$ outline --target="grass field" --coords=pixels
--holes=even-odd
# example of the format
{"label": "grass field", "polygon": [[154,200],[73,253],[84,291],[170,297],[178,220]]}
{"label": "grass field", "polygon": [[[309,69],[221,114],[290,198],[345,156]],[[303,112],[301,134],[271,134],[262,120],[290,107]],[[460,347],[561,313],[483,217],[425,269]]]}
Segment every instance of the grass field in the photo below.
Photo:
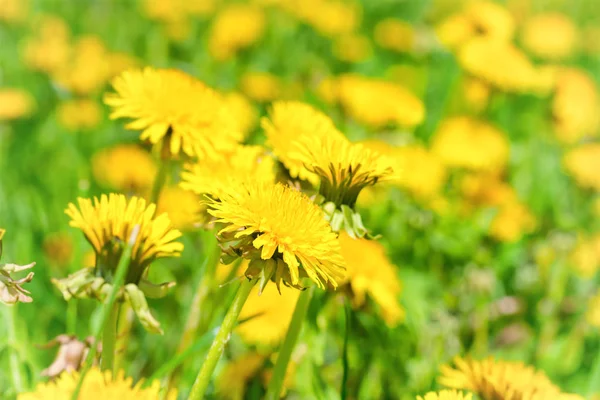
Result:
{"label": "grass field", "polygon": [[571,400],[600,398],[600,289],[600,7],[595,0],[250,0],[0,0],[0,322],[0,399],[203,399],[394,399]]}

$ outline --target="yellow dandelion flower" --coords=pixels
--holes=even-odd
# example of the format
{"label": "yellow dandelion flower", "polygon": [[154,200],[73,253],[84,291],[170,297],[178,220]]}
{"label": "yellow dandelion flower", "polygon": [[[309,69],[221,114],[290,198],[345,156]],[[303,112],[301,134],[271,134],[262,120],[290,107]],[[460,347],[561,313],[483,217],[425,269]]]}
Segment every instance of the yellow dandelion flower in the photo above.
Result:
{"label": "yellow dandelion flower", "polygon": [[0,0],[0,21],[11,22],[20,22],[25,20],[29,11],[29,0]]}
{"label": "yellow dandelion flower", "polygon": [[483,110],[487,106],[490,95],[491,90],[490,85],[479,79],[473,78],[467,78],[463,83],[463,90],[464,98],[466,102],[473,110],[478,111]]}
{"label": "yellow dandelion flower", "polygon": [[600,235],[589,238],[580,238],[577,244],[570,254],[569,257],[570,265],[577,274],[585,278],[592,278],[597,272],[600,267]]}
{"label": "yellow dandelion flower", "polygon": [[233,120],[237,125],[236,129],[246,137],[247,137],[257,124],[258,118],[258,113],[255,107],[248,98],[241,94],[236,92],[231,92],[224,95],[224,101],[231,114]]}
{"label": "yellow dandelion flower", "polygon": [[239,320],[244,321],[234,330],[241,336],[245,343],[254,345],[275,346],[281,342],[285,336],[293,314],[300,291],[285,286],[281,287],[281,293],[274,287],[267,285],[259,295],[260,288],[256,286],[253,288],[240,314]]}
{"label": "yellow dandelion flower", "polygon": [[272,148],[275,155],[288,170],[291,177],[307,180],[316,185],[319,180],[318,176],[308,171],[304,166],[303,162],[289,156],[295,149],[295,143],[304,137],[314,137],[326,135],[332,135],[343,136],[335,127],[332,120],[325,114],[307,104],[294,101],[279,101],[272,104],[268,117],[262,117],[261,124],[267,137],[267,145]]}
{"label": "yellow dandelion flower", "polygon": [[8,121],[27,117],[31,115],[35,108],[35,103],[33,97],[27,92],[21,89],[5,88],[0,88],[0,121]]}
{"label": "yellow dandelion flower", "polygon": [[497,175],[486,173],[466,174],[462,179],[460,185],[460,189],[463,196],[471,204],[477,206],[499,206],[518,201],[517,196],[513,188],[505,182],[501,181]]}
{"label": "yellow dandelion flower", "polygon": [[553,384],[545,374],[521,362],[495,360],[491,357],[484,360],[478,361],[456,357],[454,361],[456,368],[445,365],[441,367],[442,374],[438,379],[441,384],[449,388],[469,390],[486,400],[503,400],[507,398],[520,399],[551,399],[558,398],[560,394],[559,388]]}
{"label": "yellow dandelion flower", "polygon": [[366,36],[358,34],[345,34],[336,38],[333,44],[333,54],[340,60],[351,63],[364,61],[372,54],[372,50],[370,41]]}
{"label": "yellow dandelion flower", "polygon": [[563,163],[566,170],[574,179],[578,185],[584,188],[600,191],[600,174],[597,172],[600,171],[600,143],[585,143],[571,150],[565,154]]}
{"label": "yellow dandelion flower", "polygon": [[469,18],[474,27],[476,34],[484,36],[495,40],[508,42],[513,37],[515,29],[515,21],[509,11],[502,5],[490,0],[477,0],[469,3],[464,12]]}
{"label": "yellow dandelion flower", "polygon": [[423,103],[409,91],[400,85],[390,82],[366,78],[351,74],[346,74],[338,78],[337,87],[339,100],[347,113],[358,121],[374,128],[379,128],[387,124],[397,124],[402,126],[411,127],[418,125],[425,119],[425,109]]}
{"label": "yellow dandelion flower", "polygon": [[[267,182],[254,182],[248,181],[221,194],[219,201],[208,201],[208,213],[217,218],[217,223],[222,223],[226,226],[219,232],[220,239],[231,243],[236,254],[253,260],[245,274],[252,277],[260,273],[268,280],[273,278],[277,285],[283,280],[285,284],[300,287],[300,278],[308,277],[323,289],[327,283],[337,288],[337,282],[343,279],[345,272],[344,261],[340,253],[339,242],[324,217],[323,211],[305,195],[292,188]],[[266,260],[256,267],[262,270],[256,273],[253,267],[259,259]]]}
{"label": "yellow dandelion flower", "polygon": [[282,84],[277,76],[269,73],[261,72],[247,72],[242,76],[240,84],[241,88],[245,95],[254,100],[260,102],[268,102],[273,101],[280,97],[282,90]]}
{"label": "yellow dandelion flower", "polygon": [[184,230],[192,228],[194,224],[198,223],[202,218],[201,213],[204,209],[200,201],[200,197],[189,191],[176,186],[165,188],[161,191],[157,206],[157,214],[166,213],[171,221],[174,228]]}
{"label": "yellow dandelion flower", "polygon": [[134,70],[126,71],[113,80],[113,86],[116,92],[105,96],[105,102],[113,108],[111,119],[126,117],[135,120],[125,126],[129,129],[142,130],[140,139],[155,144],[165,141],[163,149],[175,157],[181,152],[190,157],[209,158],[231,149],[243,138],[242,133],[236,130],[236,126],[226,108],[221,95],[194,78],[178,70],[153,69],[148,67],[142,70]]}
{"label": "yellow dandelion flower", "polygon": [[374,185],[379,182],[394,179],[399,171],[394,171],[393,162],[390,158],[368,148],[359,143],[351,143],[347,139],[336,134],[329,134],[318,137],[305,136],[296,142],[296,150],[289,155],[292,160],[303,163],[306,169],[320,177],[319,193],[324,197],[327,202],[332,202],[338,207],[342,205],[353,207],[360,192],[363,188]]}
{"label": "yellow dandelion flower", "polygon": [[462,44],[475,35],[475,27],[468,15],[461,13],[457,13],[451,15],[446,18],[435,27],[435,33],[442,44],[449,48],[453,49]]}
{"label": "yellow dandelion flower", "polygon": [[108,54],[108,79],[111,79],[117,76],[123,72],[130,69],[138,68],[141,61],[139,60],[129,53],[114,52]]}
{"label": "yellow dandelion flower", "polygon": [[95,101],[91,99],[74,99],[59,103],[56,109],[58,121],[63,127],[70,131],[90,130],[98,126],[102,118],[102,111],[99,104]]}
{"label": "yellow dandelion flower", "polygon": [[[111,371],[102,371],[96,367],[92,367],[86,375],[83,381],[79,395],[79,398],[90,400],[121,399],[158,400],[160,397],[160,381],[154,381],[147,388],[142,388],[143,380],[134,385],[132,378],[126,377],[124,371],[119,371],[114,377]],[[75,372],[73,373],[64,373],[54,380],[49,382],[39,383],[34,392],[19,394],[17,400],[70,400],[77,385],[79,378],[79,373]],[[173,391],[166,397],[170,400],[175,400],[177,392]]]}
{"label": "yellow dandelion flower", "polygon": [[170,220],[165,213],[155,217],[155,204],[146,205],[146,201],[135,196],[128,200],[124,195],[110,194],[109,196],[104,195],[93,200],[78,198],[78,208],[71,202],[65,212],[71,218],[70,226],[81,229],[84,235],[95,251],[97,257],[96,268],[106,277],[112,277],[123,249],[122,244],[128,241],[135,227],[139,225],[139,232],[133,248],[131,261],[125,283],[138,283],[146,269],[152,261],[158,258],[179,256],[184,244],[174,241],[182,235],[178,230],[172,229]]}
{"label": "yellow dandelion flower", "polygon": [[233,152],[225,154],[219,159],[202,161],[195,164],[188,164],[183,167],[181,187],[199,195],[207,194],[218,198],[229,189],[249,180],[274,182],[275,176],[273,159],[266,154],[265,149],[260,146],[245,146],[239,145]]}
{"label": "yellow dandelion flower", "polygon": [[597,111],[600,107],[600,97],[593,79],[587,72],[574,68],[563,68],[557,73],[556,90],[552,105],[552,113],[556,136],[562,143],[574,143],[587,136],[597,136],[600,125],[600,118]]}
{"label": "yellow dandelion flower", "polygon": [[359,4],[352,2],[337,0],[307,0],[294,3],[290,10],[293,14],[297,15],[299,19],[307,23],[320,33],[329,37],[352,33],[360,25],[361,15],[361,10]]}
{"label": "yellow dandelion flower", "polygon": [[238,51],[249,47],[258,41],[263,34],[265,26],[265,18],[263,10],[252,5],[244,4],[231,4],[218,13],[214,21],[209,36],[209,50],[212,56],[218,60],[226,60],[232,58]]}
{"label": "yellow dandelion flower", "polygon": [[509,141],[501,131],[485,122],[467,117],[454,117],[442,122],[432,140],[431,150],[441,158],[445,164],[451,167],[464,168],[479,171],[500,171],[504,169],[508,160],[509,152]]}
{"label": "yellow dandelion flower", "polygon": [[438,392],[429,392],[423,396],[425,397],[417,396],[417,400],[471,400],[473,395],[469,393],[467,394],[462,393],[455,390],[442,390]]}
{"label": "yellow dandelion flower", "polygon": [[576,49],[578,40],[578,34],[577,29],[574,24],[565,14],[551,12],[549,13],[539,14],[530,18],[525,24],[522,34],[522,42],[524,47],[533,54],[541,58],[556,61],[570,57]]}
{"label": "yellow dandelion flower", "polygon": [[446,167],[438,155],[419,145],[412,145],[397,148],[394,156],[398,163],[398,175],[397,184],[408,191],[416,197],[423,199],[432,198],[439,194],[446,181],[447,175]]}
{"label": "yellow dandelion flower", "polygon": [[216,389],[220,399],[229,400],[243,400],[246,392],[246,387],[250,380],[258,375],[265,363],[267,358],[265,355],[253,352],[244,355],[237,359],[229,362],[224,368],[216,380]]}
{"label": "yellow dandelion flower", "polygon": [[499,208],[498,212],[494,218],[490,227],[490,232],[491,236],[498,240],[505,242],[512,242],[520,239],[524,233],[528,233],[534,230],[536,225],[535,217],[531,213],[524,203],[516,201],[504,204]]}
{"label": "yellow dandelion flower", "polygon": [[467,73],[488,83],[501,90],[509,92],[535,92],[541,89],[537,70],[523,52],[510,43],[479,36],[470,40],[461,47],[458,57],[460,63]]}
{"label": "yellow dandelion flower", "polygon": [[392,18],[386,18],[386,19],[379,21],[375,27],[374,38],[376,43],[383,48],[400,52],[410,52],[413,50],[415,42],[415,33],[413,27],[408,23],[398,19]]}
{"label": "yellow dandelion flower", "polygon": [[71,48],[69,41],[69,29],[67,23],[63,20],[54,16],[45,16],[37,23],[38,35],[27,39],[24,44],[23,53],[24,62],[29,68],[51,74],[62,68],[67,62],[70,56]]}
{"label": "yellow dandelion flower", "polygon": [[92,171],[95,179],[102,185],[109,188],[128,193],[141,194],[147,193],[152,187],[155,177],[157,168],[150,154],[134,144],[125,144],[102,150],[94,155],[92,159]]}
{"label": "yellow dandelion flower", "polygon": [[600,328],[600,292],[590,298],[588,302],[588,305],[585,317],[587,322],[592,326],[597,327],[595,328]]}
{"label": "yellow dandelion flower", "polygon": [[396,273],[396,268],[389,260],[382,245],[376,241],[364,239],[353,239],[346,234],[342,232],[339,238],[342,254],[346,262],[348,279],[354,306],[359,307],[365,304],[367,294],[379,306],[383,318],[390,327],[396,325],[404,319],[404,311],[399,304],[398,297],[402,289]]}
{"label": "yellow dandelion flower", "polygon": [[63,232],[56,232],[58,233],[51,234],[45,237],[42,246],[46,257],[53,264],[62,267],[68,266],[73,256],[73,242],[70,236]]}

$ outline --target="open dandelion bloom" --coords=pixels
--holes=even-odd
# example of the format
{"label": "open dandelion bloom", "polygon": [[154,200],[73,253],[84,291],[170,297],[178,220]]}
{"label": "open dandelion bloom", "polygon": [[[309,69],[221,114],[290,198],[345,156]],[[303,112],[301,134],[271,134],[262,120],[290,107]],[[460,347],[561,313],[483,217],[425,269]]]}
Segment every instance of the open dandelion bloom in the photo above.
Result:
{"label": "open dandelion bloom", "polygon": [[446,181],[447,175],[446,167],[438,155],[419,145],[411,145],[397,148],[395,156],[398,163],[398,170],[400,171],[397,182],[399,186],[405,189],[416,197],[424,199],[434,197],[439,194]]}
{"label": "open dandelion bloom", "polygon": [[569,151],[564,157],[563,163],[567,171],[581,187],[600,191],[600,143],[585,143]]}
{"label": "open dandelion bloom", "polygon": [[482,171],[499,171],[503,170],[508,160],[509,152],[509,141],[502,132],[485,122],[467,117],[454,117],[442,122],[435,135],[432,142],[432,152],[440,157],[447,166]]}
{"label": "open dandelion bloom", "polygon": [[169,186],[162,189],[157,205],[157,214],[166,213],[171,221],[174,228],[184,230],[190,229],[202,219],[201,212],[205,209],[201,203],[199,196],[189,191],[177,186]]}
{"label": "open dandelion bloom", "polygon": [[35,108],[35,103],[33,97],[27,92],[20,89],[4,88],[0,88],[0,122],[14,120],[27,117],[31,115]]}
{"label": "open dandelion bloom", "polygon": [[23,51],[24,62],[29,68],[47,73],[52,74],[61,69],[67,62],[69,58],[71,50],[71,46],[69,42],[69,29],[65,21],[55,16],[46,16],[41,18],[37,24],[37,36],[26,39]]}
{"label": "open dandelion bloom", "polygon": [[526,205],[518,201],[513,201],[502,205],[495,216],[490,227],[490,235],[499,241],[508,242],[512,242],[520,239],[524,233],[528,233],[534,230],[536,226],[536,220],[529,210]]}
{"label": "open dandelion bloom", "polygon": [[337,83],[338,99],[348,114],[358,121],[377,129],[389,124],[395,124],[405,127],[413,127],[418,125],[425,119],[425,109],[422,101],[405,88],[392,82],[367,78],[352,74],[347,74],[339,77]]}
{"label": "open dandelion bloom", "polygon": [[525,24],[522,34],[522,41],[525,48],[534,55],[544,59],[555,61],[561,60],[567,58],[573,54],[576,49],[578,38],[578,34],[577,29],[574,24],[566,15],[559,13],[546,13],[531,17]]}
{"label": "open dandelion bloom", "polygon": [[235,360],[229,362],[224,368],[216,380],[216,390],[220,399],[229,400],[243,400],[246,393],[248,382],[257,376],[266,363],[267,357],[263,354],[251,352]]}
{"label": "open dandelion bloom", "polygon": [[322,210],[305,195],[290,187],[279,184],[249,181],[232,187],[221,195],[219,200],[208,200],[208,213],[217,218],[217,222],[226,225],[219,233],[220,239],[229,244],[229,253],[252,260],[245,274],[251,278],[260,276],[263,282],[273,279],[279,287],[282,280],[284,284],[301,288],[301,278],[308,277],[323,289],[327,283],[336,288],[339,281],[344,278],[345,272],[344,262],[336,235],[325,220]]}
{"label": "open dandelion bloom", "polygon": [[469,3],[464,12],[469,19],[473,26],[475,33],[495,40],[508,42],[514,34],[515,28],[514,18],[505,7],[491,0],[476,0]]}
{"label": "open dandelion bloom", "polygon": [[0,3],[0,21],[4,21],[9,23],[13,23],[22,21],[26,19],[30,7],[29,4],[29,0],[2,0]]}
{"label": "open dandelion bloom", "polygon": [[102,150],[94,155],[92,159],[92,171],[95,179],[103,186],[127,193],[131,193],[140,195],[149,192],[153,184],[156,173],[156,166],[152,158],[149,153],[138,146],[133,144],[125,144]]}
{"label": "open dandelion bloom", "polygon": [[290,156],[295,150],[295,143],[305,137],[317,137],[328,135],[344,136],[335,128],[332,120],[328,116],[305,103],[294,101],[279,101],[272,104],[268,117],[262,117],[261,124],[267,137],[267,145],[272,148],[275,155],[288,170],[291,177],[307,180],[316,185],[319,180],[318,176],[305,168],[303,162]]}
{"label": "open dandelion bloom", "polygon": [[468,15],[462,13],[456,13],[449,16],[436,25],[435,29],[435,33],[440,42],[449,48],[453,49],[464,43],[475,34],[475,28]]}
{"label": "open dandelion bloom", "polygon": [[[126,400],[130,399],[143,400],[160,400],[160,381],[155,381],[148,387],[142,389],[143,380],[134,385],[132,378],[125,377],[124,371],[119,371],[114,377],[111,371],[102,371],[96,367],[92,367],[85,376],[78,398],[89,400],[121,399]],[[34,392],[19,394],[16,400],[70,400],[76,388],[79,378],[79,373],[75,372],[73,373],[63,373],[53,381],[38,384]],[[172,392],[166,397],[170,400],[176,399],[176,392]]]}
{"label": "open dandelion bloom", "polygon": [[520,362],[503,361],[490,358],[481,361],[477,361],[455,357],[456,369],[446,365],[441,367],[442,374],[439,378],[440,384],[449,388],[470,390],[485,400],[503,400],[508,398],[519,399],[563,399],[566,394],[562,394],[557,386],[553,384],[543,372],[537,371],[532,367]]}
{"label": "open dandelion bloom", "polygon": [[336,38],[333,44],[333,54],[340,60],[351,63],[356,62],[360,62],[368,58],[372,53],[372,48],[368,37],[358,34],[347,34]]}
{"label": "open dandelion bloom", "polygon": [[284,338],[291,320],[300,291],[290,288],[284,286],[280,288],[281,294],[273,285],[269,285],[259,294],[260,288],[255,286],[246,301],[240,314],[239,319],[244,322],[238,326],[235,330],[247,344],[270,346],[275,346]]}
{"label": "open dandelion bloom", "polygon": [[343,256],[346,262],[347,272],[347,279],[355,307],[360,307],[365,304],[367,294],[375,301],[381,310],[382,317],[389,326],[394,326],[404,319],[404,311],[399,304],[398,299],[401,290],[401,286],[397,276],[396,268],[389,260],[382,245],[376,241],[364,239],[353,239],[346,234],[342,232],[339,238]]}
{"label": "open dandelion bloom", "polygon": [[133,248],[131,261],[125,283],[138,283],[146,269],[152,261],[158,258],[179,256],[184,244],[174,241],[182,235],[178,230],[172,229],[170,220],[165,213],[155,217],[155,204],[147,205],[145,200],[134,196],[128,200],[124,195],[110,194],[109,196],[104,195],[93,200],[78,198],[79,208],[71,203],[65,212],[71,219],[70,226],[81,229],[88,241],[94,249],[97,257],[96,268],[106,277],[111,277],[115,270],[123,249],[123,244],[128,242],[135,227],[139,225],[139,233]]}
{"label": "open dandelion bloom", "polygon": [[235,92],[231,92],[224,95],[224,99],[226,106],[230,111],[233,120],[237,125],[237,130],[243,133],[246,138],[256,125],[258,120],[258,112],[250,100],[240,93]]}
{"label": "open dandelion bloom", "polygon": [[600,98],[595,82],[587,72],[574,68],[562,68],[557,74],[556,89],[552,105],[552,115],[557,138],[564,143],[573,143],[588,136],[597,136],[600,125],[600,118],[597,111],[600,107]]}
{"label": "open dandelion bloom", "polygon": [[383,48],[400,52],[410,52],[413,50],[415,42],[415,32],[413,27],[407,22],[393,18],[387,18],[378,22],[375,27],[374,38],[377,44]]}
{"label": "open dandelion bloom", "polygon": [[224,154],[221,158],[185,165],[185,170],[181,173],[182,181],[181,186],[185,189],[197,194],[207,194],[218,198],[230,188],[250,180],[274,182],[275,176],[273,159],[265,153],[265,149],[260,146],[246,146],[238,145],[233,152]]}
{"label": "open dandelion bloom", "polygon": [[246,4],[231,4],[218,13],[212,25],[209,40],[209,50],[212,56],[218,60],[226,60],[232,58],[238,51],[250,46],[259,40],[263,33],[265,25],[265,17],[263,12],[260,8]]}
{"label": "open dandelion bloom", "polygon": [[587,322],[591,325],[597,328],[600,328],[600,292],[590,298],[588,302],[587,310],[585,316]]}
{"label": "open dandelion bloom", "polygon": [[62,102],[57,106],[57,117],[60,124],[69,131],[90,130],[96,127],[100,123],[102,116],[102,111],[100,106],[96,101],[89,99],[75,99]]}
{"label": "open dandelion bloom", "polygon": [[484,81],[501,90],[509,92],[535,92],[544,88],[535,67],[522,51],[510,43],[481,37],[469,40],[461,49],[458,57],[460,63],[467,73]]}
{"label": "open dandelion bloom", "polygon": [[122,118],[131,118],[135,120],[126,125],[127,129],[142,130],[140,138],[153,144],[163,143],[163,152],[177,157],[181,152],[189,157],[208,158],[234,147],[244,136],[237,129],[220,94],[189,75],[177,70],[154,69],[149,67],[142,70],[127,70],[113,80],[113,86],[116,92],[105,96],[105,103],[112,107],[111,119]]}
{"label": "open dandelion bloom", "polygon": [[590,279],[594,277],[600,267],[600,235],[596,235],[588,238],[580,238],[576,246],[569,255],[569,262],[570,266],[579,276]]}
{"label": "open dandelion bloom", "polygon": [[308,0],[299,2],[288,2],[287,9],[302,21],[310,25],[321,34],[331,38],[341,35],[353,32],[360,25],[361,17],[361,10],[358,4],[351,2],[335,0],[321,1],[323,0]]}
{"label": "open dandelion bloom", "polygon": [[472,400],[472,394],[468,393],[469,394],[464,394],[455,390],[442,390],[438,392],[430,392],[426,394],[422,397],[423,396],[417,396],[417,400]]}
{"label": "open dandelion bloom", "polygon": [[250,71],[245,73],[241,78],[240,85],[241,89],[245,95],[254,100],[260,102],[268,102],[273,101],[281,96],[282,92],[282,84],[279,78],[272,74],[264,72],[254,72]]}

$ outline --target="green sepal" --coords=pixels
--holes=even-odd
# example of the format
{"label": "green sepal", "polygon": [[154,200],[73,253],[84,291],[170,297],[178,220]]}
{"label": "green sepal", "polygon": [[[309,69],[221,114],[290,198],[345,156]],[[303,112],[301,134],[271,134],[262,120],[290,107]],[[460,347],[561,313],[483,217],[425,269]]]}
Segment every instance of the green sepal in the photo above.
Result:
{"label": "green sepal", "polygon": [[124,286],[125,292],[125,298],[131,306],[140,322],[148,332],[154,333],[163,334],[163,330],[161,329],[160,324],[151,313],[144,294],[136,284],[128,284]]}
{"label": "green sepal", "polygon": [[170,289],[176,286],[176,282],[167,282],[160,284],[154,284],[143,278],[142,278],[138,284],[139,289],[144,293],[146,297],[156,299],[165,297],[169,293]]}
{"label": "green sepal", "polygon": [[62,279],[51,279],[52,282],[62,294],[65,300],[69,300],[74,297],[77,298],[85,298],[90,297],[89,294],[91,285],[94,280],[100,279],[103,283],[104,280],[95,276],[94,271],[94,267],[88,267],[80,270]]}

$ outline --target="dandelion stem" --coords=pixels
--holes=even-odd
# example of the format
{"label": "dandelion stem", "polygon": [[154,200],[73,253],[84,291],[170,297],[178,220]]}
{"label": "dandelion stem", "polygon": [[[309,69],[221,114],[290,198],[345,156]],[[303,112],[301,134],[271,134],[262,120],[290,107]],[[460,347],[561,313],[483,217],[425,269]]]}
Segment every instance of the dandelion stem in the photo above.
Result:
{"label": "dandelion stem", "polygon": [[189,400],[199,400],[204,398],[209,382],[217,363],[223,352],[225,346],[229,340],[231,332],[235,325],[245,302],[249,295],[251,290],[256,283],[256,279],[251,280],[243,280],[214,340],[209,350],[206,358],[197,376],[188,399]]}
{"label": "dandelion stem", "polygon": [[119,308],[119,304],[115,303],[112,307],[103,330],[102,341],[102,355],[101,366],[102,370],[109,370],[114,373],[115,347],[117,336],[117,331]]}
{"label": "dandelion stem", "polygon": [[[116,302],[118,293],[124,282],[131,258],[132,249],[136,241],[140,228],[137,224],[124,248],[120,258],[112,284],[112,289],[101,311],[99,324],[93,330],[94,344],[88,353],[76,387],[71,400],[77,400],[85,376],[91,367],[96,356],[101,333],[103,331],[109,317],[109,313],[111,313]],[[103,357],[106,355],[103,349]],[[113,349],[114,351],[114,342]]]}
{"label": "dandelion stem", "polygon": [[12,380],[15,391],[18,393],[22,392],[24,388],[24,382],[18,353],[17,342],[16,315],[17,304],[10,306],[2,307],[5,311],[5,320],[7,325],[9,350],[9,362]]}
{"label": "dandelion stem", "polygon": [[169,168],[169,160],[160,160],[160,164],[158,172],[155,178],[152,190],[150,201],[151,203],[158,204],[159,199],[161,191],[165,184],[167,179]]}
{"label": "dandelion stem", "polygon": [[267,400],[279,400],[287,367],[291,358],[291,355],[297,341],[304,321],[306,316],[314,288],[311,288],[302,292],[301,293],[296,304],[294,312],[283,343],[280,349],[266,395],[263,399]]}

